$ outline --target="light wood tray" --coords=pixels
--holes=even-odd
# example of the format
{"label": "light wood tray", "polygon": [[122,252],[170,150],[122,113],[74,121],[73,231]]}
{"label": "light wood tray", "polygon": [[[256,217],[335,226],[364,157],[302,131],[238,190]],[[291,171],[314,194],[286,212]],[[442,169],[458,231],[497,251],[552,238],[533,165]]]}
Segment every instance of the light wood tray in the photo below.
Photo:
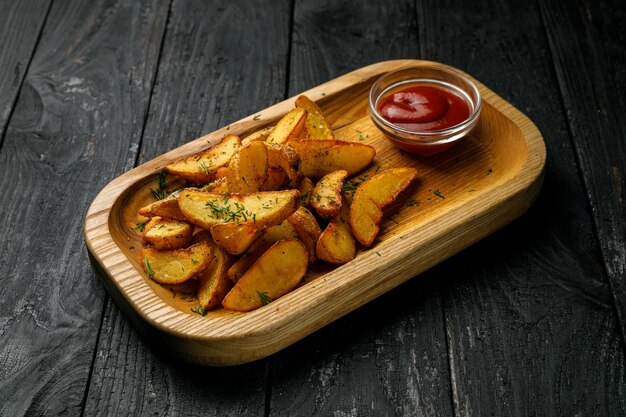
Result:
{"label": "light wood tray", "polygon": [[205,149],[219,142],[227,133],[243,136],[277,120],[294,107],[294,98],[289,99],[171,151],[114,179],[97,196],[88,210],[85,221],[85,239],[94,264],[106,289],[140,332],[155,346],[187,361],[208,365],[233,365],[260,359],[282,349],[415,276],[509,223],[527,210],[539,192],[546,158],[545,146],[540,132],[527,117],[483,85],[476,82],[483,98],[483,108],[478,127],[473,134],[451,150],[435,156],[420,158],[401,153],[389,143],[371,122],[367,114],[367,96],[371,85],[382,74],[402,67],[424,65],[425,61],[400,60],[383,62],[368,66],[318,86],[304,93],[319,104],[332,126],[337,139],[365,142],[375,146],[377,154],[374,164],[365,174],[395,166],[415,166],[419,171],[419,184],[414,194],[407,201],[415,200],[415,205],[404,205],[392,216],[384,220],[377,242],[371,249],[361,251],[353,261],[340,267],[313,266],[303,284],[292,292],[253,312],[237,313],[221,309],[201,316],[190,311],[195,304],[193,297],[161,286],[146,277],[140,261],[141,238],[130,229],[138,220],[136,209],[151,200],[149,188],[155,185],[155,175],[169,162]]}

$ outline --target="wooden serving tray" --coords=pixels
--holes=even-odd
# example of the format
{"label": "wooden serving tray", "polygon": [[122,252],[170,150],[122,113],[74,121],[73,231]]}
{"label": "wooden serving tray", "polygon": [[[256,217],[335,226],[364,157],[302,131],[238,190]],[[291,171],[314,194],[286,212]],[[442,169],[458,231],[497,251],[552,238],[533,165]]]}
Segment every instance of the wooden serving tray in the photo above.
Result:
{"label": "wooden serving tray", "polygon": [[220,309],[201,316],[192,312],[195,296],[185,294],[184,288],[168,289],[148,279],[141,266],[141,237],[130,229],[138,222],[137,208],[153,200],[148,189],[155,186],[155,175],[169,162],[203,150],[217,143],[227,134],[245,135],[275,122],[294,107],[294,97],[173,150],[114,179],[97,196],[88,210],[85,221],[85,239],[95,267],[99,270],[104,286],[140,332],[157,347],[185,360],[206,365],[233,365],[257,360],[280,350],[406,281],[502,227],[525,212],[538,194],[541,185],[546,155],[545,147],[541,134],[531,120],[477,81],[484,103],[479,123],[474,133],[449,151],[431,157],[417,157],[402,153],[392,146],[371,122],[367,113],[369,89],[378,77],[389,71],[408,66],[423,65],[426,61],[398,60],[370,65],[318,86],[304,93],[321,106],[338,139],[368,143],[376,146],[377,155],[372,167],[362,175],[370,175],[377,170],[400,166],[412,166],[418,169],[419,183],[415,192],[397,212],[384,220],[377,241],[371,249],[361,251],[353,261],[338,267],[314,264],[301,286],[292,292],[255,311],[238,313]]}

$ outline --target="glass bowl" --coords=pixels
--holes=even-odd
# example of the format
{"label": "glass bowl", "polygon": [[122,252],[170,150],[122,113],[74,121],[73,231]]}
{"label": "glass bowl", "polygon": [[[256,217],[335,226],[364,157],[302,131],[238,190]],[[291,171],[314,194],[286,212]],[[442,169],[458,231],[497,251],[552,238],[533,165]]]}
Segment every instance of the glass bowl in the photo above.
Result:
{"label": "glass bowl", "polygon": [[[476,126],[482,106],[480,93],[474,83],[459,71],[433,63],[425,63],[424,64],[390,72],[380,77],[371,87],[369,97],[369,113],[373,122],[395,146],[407,152],[420,155],[431,155],[447,150],[468,134]],[[413,85],[425,85],[446,90],[461,97],[469,107],[469,116],[463,121],[453,126],[437,130],[413,130],[393,123],[383,118],[378,109],[382,99],[399,90],[412,86]]]}

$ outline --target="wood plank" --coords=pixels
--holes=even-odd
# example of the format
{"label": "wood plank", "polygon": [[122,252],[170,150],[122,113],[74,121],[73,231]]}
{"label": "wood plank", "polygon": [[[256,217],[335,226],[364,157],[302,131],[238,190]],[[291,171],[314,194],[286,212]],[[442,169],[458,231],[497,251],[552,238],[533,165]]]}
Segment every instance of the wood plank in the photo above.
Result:
{"label": "wood plank", "polygon": [[616,319],[585,202],[585,194],[576,171],[576,164],[551,65],[551,58],[538,10],[523,2],[493,1],[467,6],[461,1],[418,1],[418,20],[424,57],[449,63],[466,70],[528,114],[543,132],[548,150],[548,165],[543,192],[527,216],[444,265],[445,310],[456,415],[620,415],[624,413],[624,361]]}
{"label": "wood plank", "polygon": [[626,149],[624,142],[626,131],[623,116],[626,111],[626,101],[622,92],[626,90],[626,57],[624,53],[626,42],[626,5],[619,1],[574,3],[540,1],[561,92],[576,153],[582,172],[605,265],[621,323],[622,337],[626,347],[626,220]]}
{"label": "wood plank", "polygon": [[1,228],[11,239],[0,239],[0,271],[4,295],[0,303],[0,415],[80,415],[102,313],[104,293],[89,264],[82,235],[83,217],[88,204],[103,185],[126,168],[125,164],[140,136],[155,68],[159,44],[164,27],[166,8],[151,1],[130,1],[56,2],[52,8],[17,102],[0,155],[3,174],[0,183]]}
{"label": "wood plank", "polygon": [[6,126],[14,106],[36,46],[46,17],[50,7],[50,1],[40,1],[30,0],[24,1],[2,0],[0,4],[0,42],[2,46],[2,53],[0,57],[0,148],[4,139]]}
{"label": "wood plank", "polygon": [[[276,355],[272,359],[272,385],[270,409],[272,415],[400,415],[451,415],[450,385],[440,293],[434,281],[437,272],[429,272],[422,279],[411,281]],[[377,61],[402,57],[419,56],[413,2],[336,2],[330,1],[308,2],[297,1],[295,5],[294,27],[291,57],[289,96],[354,69]]]}
{"label": "wood plank", "polygon": [[[285,58],[289,34],[289,2],[249,1],[224,1],[215,2],[193,1],[173,4],[139,160],[143,162],[281,99],[285,92]],[[264,415],[267,365],[264,361],[233,368],[212,369],[186,365],[158,353],[137,336],[115,304],[108,303],[106,313],[85,411],[88,416],[104,409],[111,414],[133,415],[159,413],[189,415]],[[130,397],[121,394],[131,386],[134,394]]]}

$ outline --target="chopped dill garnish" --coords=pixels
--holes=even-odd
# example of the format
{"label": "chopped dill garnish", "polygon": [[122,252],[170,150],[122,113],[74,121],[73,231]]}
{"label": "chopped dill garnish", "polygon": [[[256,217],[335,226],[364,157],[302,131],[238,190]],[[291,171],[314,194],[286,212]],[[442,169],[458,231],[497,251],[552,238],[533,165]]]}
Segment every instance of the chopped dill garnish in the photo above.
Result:
{"label": "chopped dill garnish", "polygon": [[410,207],[414,206],[419,203],[414,199],[411,200],[406,203],[406,206]]}
{"label": "chopped dill garnish", "polygon": [[138,229],[140,232],[144,232],[146,224],[146,222],[139,222],[133,227],[131,227],[131,231],[136,232]]}
{"label": "chopped dill garnish", "polygon": [[167,185],[166,178],[167,174],[166,171],[162,170],[163,171],[160,171],[157,177],[158,188],[156,189],[150,188],[150,190],[153,196],[156,200],[161,200],[166,197],[166,189]]}
{"label": "chopped dill garnish", "polygon": [[365,175],[348,181],[343,184],[342,189],[343,192],[350,192],[352,196],[353,196],[357,189],[360,184],[367,180],[367,175]]}
{"label": "chopped dill garnish", "polygon": [[262,305],[266,305],[272,302],[272,299],[267,292],[261,292],[257,290],[257,293],[261,301]]}
{"label": "chopped dill garnish", "polygon": [[209,175],[208,167],[206,166],[205,161],[201,161],[199,165],[200,165],[198,169],[200,171],[204,171],[207,176]]}
{"label": "chopped dill garnish", "polygon": [[439,197],[443,199],[445,199],[445,196],[442,195],[440,190],[438,189],[440,188],[438,188],[434,190],[434,194]]}
{"label": "chopped dill garnish", "polygon": [[253,119],[253,120],[257,121],[255,120],[259,120],[259,119],[261,115],[262,114],[258,114],[254,116]]}
{"label": "chopped dill garnish", "polygon": [[382,256],[378,251],[374,253],[376,253],[376,255],[378,255],[379,257],[383,257]]}
{"label": "chopped dill garnish", "polygon": [[154,275],[154,271],[151,266],[147,258],[144,258],[143,262],[147,273],[149,278],[152,278]]}
{"label": "chopped dill garnish", "polygon": [[356,130],[357,134],[358,134],[358,138],[360,141],[364,141],[365,138],[364,137],[362,132],[358,130]]}
{"label": "chopped dill garnish", "polygon": [[208,312],[208,310],[200,306],[195,306],[197,307],[191,308],[191,311],[202,316],[205,316]]}

